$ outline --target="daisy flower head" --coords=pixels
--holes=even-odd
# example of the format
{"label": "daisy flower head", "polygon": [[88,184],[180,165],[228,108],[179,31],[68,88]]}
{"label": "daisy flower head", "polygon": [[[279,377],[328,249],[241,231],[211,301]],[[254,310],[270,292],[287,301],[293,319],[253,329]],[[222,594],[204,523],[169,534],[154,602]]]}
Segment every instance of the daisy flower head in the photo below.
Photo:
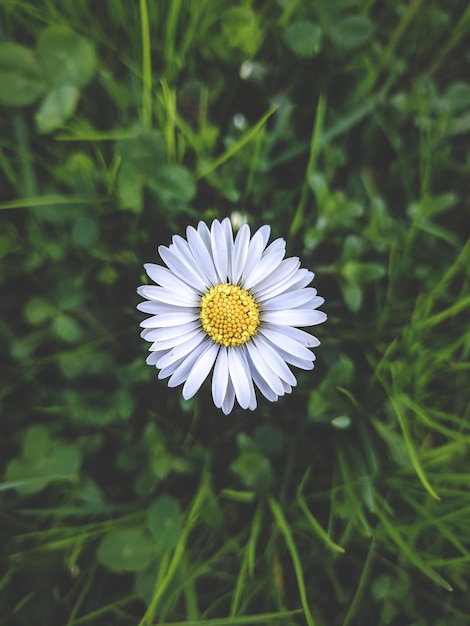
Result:
{"label": "daisy flower head", "polygon": [[158,252],[166,267],[150,263],[144,265],[147,275],[156,284],[140,286],[136,292],[146,300],[136,307],[150,316],[141,323],[143,339],[151,343],[147,363],[159,369],[158,379],[169,378],[168,385],[172,388],[184,383],[182,393],[185,400],[193,397],[212,370],[212,393],[214,404],[226,414],[232,411],[235,401],[244,409],[254,410],[257,405],[255,386],[270,402],[291,391],[297,381],[289,365],[306,370],[313,369],[315,356],[310,349],[319,345],[318,339],[298,327],[312,326],[326,321],[326,314],[316,309],[325,302],[310,285],[315,274],[301,267],[298,257],[285,258],[285,241],[279,237],[267,246],[271,227],[264,225],[251,236],[249,226],[244,223],[234,238],[230,219],[214,220],[210,228],[203,222],[186,230],[186,239],[175,234],[169,247],[159,245]]}

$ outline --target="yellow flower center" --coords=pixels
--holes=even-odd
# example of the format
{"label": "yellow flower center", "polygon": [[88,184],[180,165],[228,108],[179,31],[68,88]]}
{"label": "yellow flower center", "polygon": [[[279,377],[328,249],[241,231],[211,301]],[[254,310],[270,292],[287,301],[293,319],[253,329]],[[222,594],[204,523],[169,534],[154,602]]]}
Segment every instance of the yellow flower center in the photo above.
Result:
{"label": "yellow flower center", "polygon": [[238,346],[247,342],[256,332],[260,322],[258,305],[253,297],[245,290],[229,283],[215,285],[202,296],[200,303],[200,319],[204,330],[214,342],[227,346]]}

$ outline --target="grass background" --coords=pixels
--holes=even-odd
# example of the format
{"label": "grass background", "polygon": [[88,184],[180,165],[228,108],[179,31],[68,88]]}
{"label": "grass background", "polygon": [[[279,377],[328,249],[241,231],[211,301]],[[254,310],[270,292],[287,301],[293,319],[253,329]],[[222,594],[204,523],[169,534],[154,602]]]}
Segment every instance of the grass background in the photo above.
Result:
{"label": "grass background", "polygon": [[[468,624],[470,559],[468,356],[469,262],[468,223],[470,100],[469,8],[467,2],[247,0],[74,1],[1,0],[0,5],[0,189],[1,513],[0,625],[154,624],[360,626],[463,626]],[[327,323],[316,329],[321,342],[314,372],[297,372],[299,386],[273,406],[262,398],[255,413],[236,410],[227,418],[214,408],[207,384],[191,402],[182,401],[179,389],[170,390],[145,363],[146,346],[139,336],[136,287],[143,282],[143,262],[158,262],[156,247],[198,220],[241,215],[255,228],[266,222],[315,275],[315,286],[326,299]]]}

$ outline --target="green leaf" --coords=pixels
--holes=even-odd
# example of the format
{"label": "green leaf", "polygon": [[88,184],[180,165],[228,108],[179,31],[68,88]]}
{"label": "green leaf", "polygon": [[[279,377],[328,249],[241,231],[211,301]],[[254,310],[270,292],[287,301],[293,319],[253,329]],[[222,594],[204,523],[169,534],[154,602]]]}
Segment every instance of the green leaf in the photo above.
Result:
{"label": "green leaf", "polygon": [[55,442],[54,445],[54,450],[50,457],[47,458],[47,475],[52,476],[70,476],[77,472],[80,466],[81,460],[81,455],[75,447],[65,445]]}
{"label": "green leaf", "polygon": [[151,177],[158,168],[166,163],[167,153],[164,140],[160,132],[156,131],[147,131],[133,138],[127,139],[122,139],[117,142],[115,150],[117,155],[126,163],[131,164],[140,175]]}
{"label": "green leaf", "polygon": [[29,460],[32,461],[39,459],[45,456],[50,447],[51,442],[50,442],[48,429],[43,426],[32,426],[26,433],[23,443],[23,456]]}
{"label": "green leaf", "polygon": [[360,286],[355,282],[344,282],[340,285],[344,300],[350,311],[356,312],[360,309],[362,302],[362,290]]}
{"label": "green leaf", "polygon": [[341,271],[342,275],[350,282],[364,283],[365,282],[372,282],[381,278],[385,275],[386,271],[384,266],[379,263],[368,263],[351,260],[345,263]]}
{"label": "green leaf", "polygon": [[357,259],[363,253],[365,245],[365,241],[361,238],[354,235],[348,235],[344,242],[342,255],[344,259]]}
{"label": "green leaf", "polygon": [[54,480],[62,480],[71,476],[78,471],[81,461],[81,456],[76,448],[64,445],[59,442],[48,442],[41,434],[42,440],[35,450],[32,438],[38,435],[38,431],[28,432],[25,438],[25,447],[23,456],[12,460],[8,465],[6,471],[6,477],[8,481],[27,481],[15,487],[19,493],[28,494],[39,492]]}
{"label": "green leaf", "polygon": [[35,102],[45,90],[46,86],[39,64],[31,51],[25,47],[12,43],[4,43],[0,45],[0,105],[16,107],[26,106]]}
{"label": "green leaf", "polygon": [[260,452],[268,455],[280,453],[285,446],[285,437],[281,430],[274,426],[267,425],[258,427],[254,432],[253,439],[257,446]]}
{"label": "green leaf", "polygon": [[226,488],[221,490],[220,494],[230,500],[237,502],[253,502],[255,498],[255,493],[252,491],[243,491]]}
{"label": "green leaf", "polygon": [[335,386],[340,385],[344,385],[348,386],[352,381],[354,376],[355,368],[353,361],[349,358],[343,355],[341,355],[338,361],[335,362],[330,368],[330,374],[331,378],[334,382]]}
{"label": "green leaf", "polygon": [[339,429],[348,429],[351,424],[351,418],[347,416],[338,416],[331,421],[331,424],[335,427]]}
{"label": "green leaf", "polygon": [[166,165],[155,168],[153,175],[148,180],[150,188],[168,198],[173,198],[185,201],[191,200],[194,196],[196,192],[196,185],[189,171],[184,167],[177,165]]}
{"label": "green leaf", "polygon": [[308,409],[308,421],[316,423],[328,423],[331,419],[330,411],[331,407],[331,400],[322,393],[320,389],[316,389],[310,393]]}
{"label": "green leaf", "polygon": [[94,46],[87,40],[67,27],[59,25],[53,25],[42,31],[38,40],[38,52],[43,72],[47,80],[53,85],[66,85],[78,87],[84,87],[91,79],[95,73],[97,62]]}
{"label": "green leaf", "polygon": [[258,27],[256,14],[248,7],[238,6],[229,7],[222,15],[221,20],[222,31],[225,39],[230,47],[239,49],[243,52],[251,56],[255,54],[262,40],[262,32]]}
{"label": "green leaf", "polygon": [[24,310],[25,319],[32,325],[40,325],[50,318],[53,314],[53,310],[47,301],[39,297],[32,297],[27,303]]}
{"label": "green leaf", "polygon": [[233,6],[224,11],[221,20],[224,30],[230,31],[237,31],[245,29],[249,29],[256,25],[256,15],[250,8],[241,6]]}
{"label": "green leaf", "polygon": [[372,35],[373,29],[372,23],[367,17],[359,15],[353,15],[344,18],[333,24],[329,32],[330,37],[337,46],[346,50],[350,50],[358,47],[366,43]]}
{"label": "green leaf", "polygon": [[73,343],[79,340],[82,336],[82,330],[79,324],[75,320],[75,319],[63,313],[60,313],[54,318],[52,326],[54,332],[58,338],[69,343]]}
{"label": "green leaf", "polygon": [[320,51],[322,34],[320,27],[314,23],[308,20],[297,21],[288,26],[284,32],[284,41],[289,49],[300,58],[308,58],[313,56]]}
{"label": "green leaf", "polygon": [[153,472],[158,479],[161,480],[165,478],[172,472],[173,468],[174,457],[161,445],[160,445],[152,450],[151,465]]}
{"label": "green leaf", "polygon": [[242,453],[231,466],[231,470],[238,475],[245,486],[249,489],[253,489],[258,492],[262,492],[266,491],[270,484],[272,479],[272,471],[270,461],[262,455],[253,451],[248,451]]}
{"label": "green leaf", "polygon": [[120,419],[125,420],[129,419],[131,416],[135,405],[133,396],[130,394],[126,388],[117,391],[113,396],[115,409],[117,415]]}
{"label": "green leaf", "polygon": [[130,571],[136,572],[144,570],[150,563],[155,555],[155,545],[147,538],[142,529],[138,528],[113,531],[105,536],[98,548],[97,557],[100,562],[111,570],[119,572]]}
{"label": "green leaf", "polygon": [[30,476],[30,468],[20,459],[14,459],[7,464],[6,474],[7,482],[2,483],[2,490],[12,488],[17,490],[19,494],[27,495],[36,493],[41,491],[50,483],[52,479],[36,476]]}
{"label": "green leaf", "polygon": [[89,217],[81,216],[75,221],[72,231],[72,240],[75,245],[86,248],[91,248],[98,238],[99,232],[97,222]]}
{"label": "green leaf", "polygon": [[407,209],[408,216],[414,220],[420,220],[432,217],[436,215],[441,214],[455,207],[460,200],[459,196],[454,192],[442,193],[438,196],[425,196],[418,202],[411,203]]}
{"label": "green leaf", "polygon": [[469,106],[470,106],[470,86],[468,83],[460,82],[455,82],[450,85],[446,91],[444,97],[453,111],[459,111]]}
{"label": "green leaf", "polygon": [[143,207],[143,182],[142,178],[131,163],[127,162],[124,162],[119,169],[117,176],[117,187],[120,207],[124,209],[131,209],[137,212],[141,212]]}
{"label": "green leaf", "polygon": [[182,517],[179,502],[174,498],[167,495],[161,495],[150,507],[148,513],[148,526],[152,535],[157,543],[165,550],[171,550],[175,548],[180,538],[181,534]]}
{"label": "green leaf", "polygon": [[79,99],[80,93],[78,89],[71,85],[63,85],[52,90],[45,98],[41,104],[35,116],[36,125],[39,133],[47,134],[63,126],[64,124],[74,113]]}
{"label": "green leaf", "polygon": [[241,431],[240,433],[238,433],[236,438],[238,447],[241,452],[258,452],[258,447],[250,437]]}

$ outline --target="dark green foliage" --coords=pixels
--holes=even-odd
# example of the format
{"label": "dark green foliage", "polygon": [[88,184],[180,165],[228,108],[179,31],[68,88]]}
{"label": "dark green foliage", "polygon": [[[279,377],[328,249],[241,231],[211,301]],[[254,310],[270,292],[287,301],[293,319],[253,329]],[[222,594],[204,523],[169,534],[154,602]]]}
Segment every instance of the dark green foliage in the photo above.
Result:
{"label": "dark green foliage", "polygon": [[[229,0],[58,1],[4,0],[0,3],[0,399],[2,479],[0,625],[151,624],[362,626],[466,626],[469,614],[470,542],[468,355],[470,350],[468,212],[470,100],[467,3],[268,0],[240,3]],[[144,281],[143,262],[159,262],[156,249],[191,224],[227,215],[256,227],[267,222],[316,276],[314,285],[326,300],[327,323],[316,329],[320,340],[315,372],[296,372],[299,386],[275,405],[261,399],[255,413],[236,410],[227,418],[214,408],[208,384],[188,403],[145,365],[146,348],[139,336],[136,287]]]}

